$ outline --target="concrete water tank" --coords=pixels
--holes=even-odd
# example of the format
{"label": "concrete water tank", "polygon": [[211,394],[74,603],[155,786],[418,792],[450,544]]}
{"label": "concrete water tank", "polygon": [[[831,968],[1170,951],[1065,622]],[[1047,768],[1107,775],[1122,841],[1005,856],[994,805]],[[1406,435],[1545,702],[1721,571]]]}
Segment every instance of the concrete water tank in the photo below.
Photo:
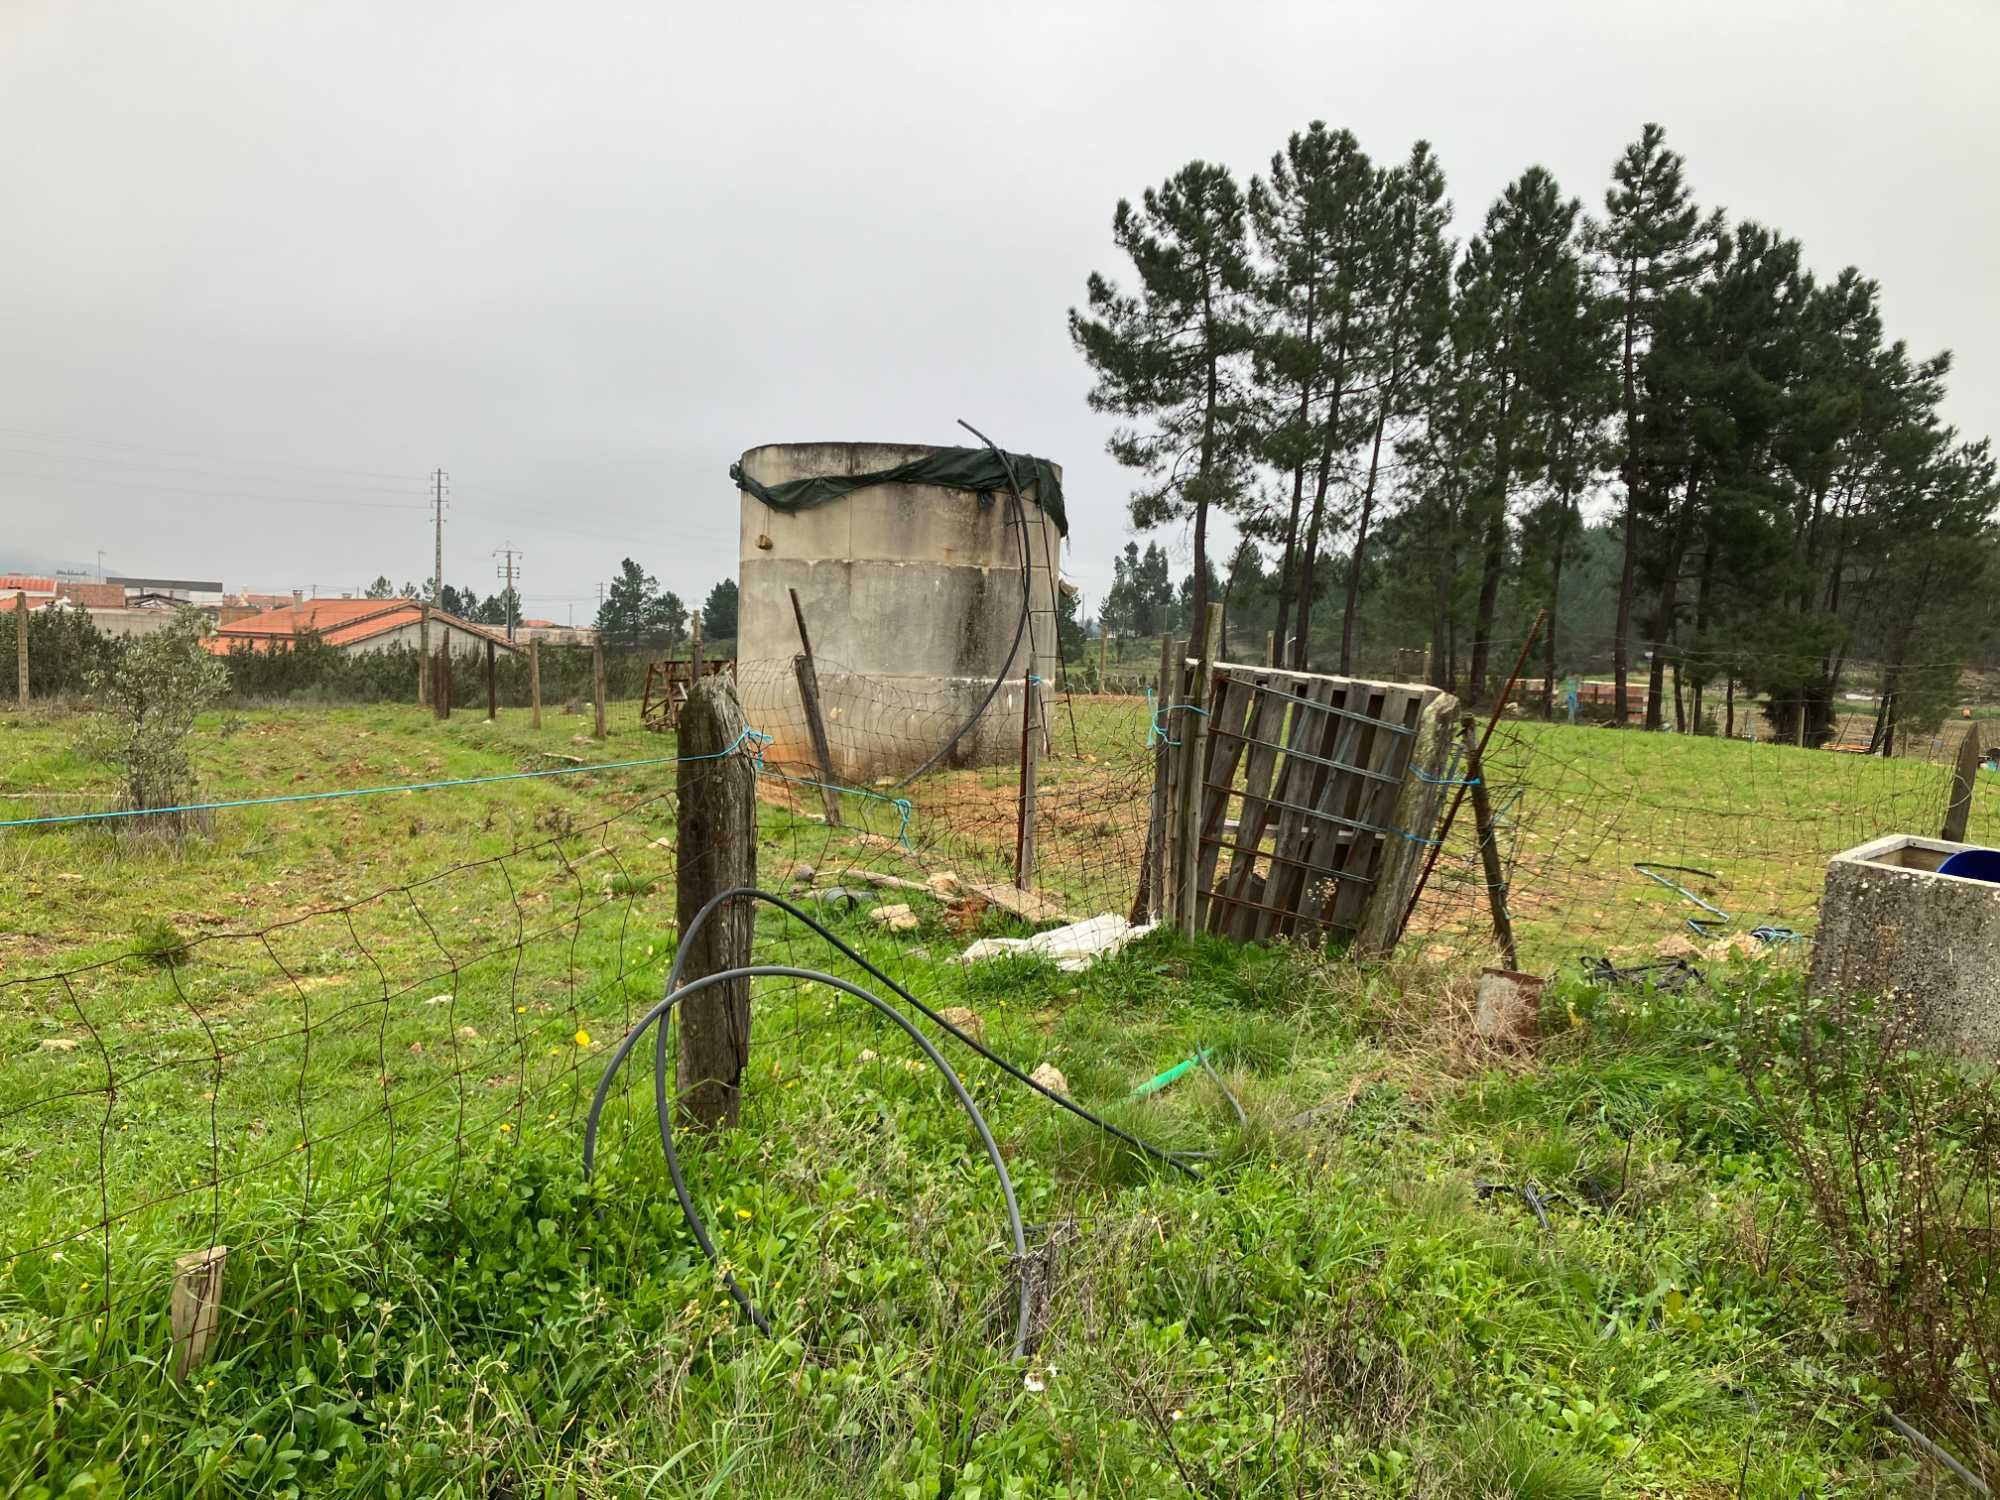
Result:
{"label": "concrete water tank", "polygon": [[[766,760],[808,774],[815,761],[794,669],[801,642],[789,591],[796,590],[811,640],[835,777],[860,786],[921,766],[973,713],[1005,668],[1001,690],[941,765],[957,767],[1011,763],[1019,754],[1026,691],[1044,701],[1057,661],[1055,597],[1060,533],[1055,517],[1044,513],[1032,474],[1016,464],[1025,528],[1007,486],[982,491],[924,482],[869,483],[803,509],[779,509],[740,488],[738,679],[750,725],[773,737]],[[797,443],[755,447],[741,456],[740,475],[769,488],[804,479],[872,475],[961,450],[883,443]],[[1026,599],[1029,626],[1009,664]]]}

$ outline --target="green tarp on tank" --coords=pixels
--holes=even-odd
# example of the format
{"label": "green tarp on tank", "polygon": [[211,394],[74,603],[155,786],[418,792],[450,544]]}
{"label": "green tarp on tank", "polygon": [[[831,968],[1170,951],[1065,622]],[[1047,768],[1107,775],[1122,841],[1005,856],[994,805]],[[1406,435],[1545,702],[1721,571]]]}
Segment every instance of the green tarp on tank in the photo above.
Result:
{"label": "green tarp on tank", "polygon": [[794,512],[838,500],[857,489],[886,484],[924,484],[976,492],[1010,493],[1007,463],[1011,463],[1015,480],[1025,494],[1032,486],[1039,504],[1066,537],[1068,529],[1060,481],[1051,462],[1031,455],[1005,453],[988,448],[940,448],[919,459],[874,473],[809,477],[768,486],[744,474],[740,464],[730,465],[729,476],[740,487],[776,510]]}

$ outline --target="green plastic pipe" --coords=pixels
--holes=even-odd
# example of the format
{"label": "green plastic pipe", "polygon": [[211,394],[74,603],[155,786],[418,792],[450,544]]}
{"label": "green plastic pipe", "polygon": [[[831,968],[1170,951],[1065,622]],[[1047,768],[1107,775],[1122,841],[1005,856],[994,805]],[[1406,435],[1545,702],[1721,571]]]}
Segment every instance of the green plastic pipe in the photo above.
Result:
{"label": "green plastic pipe", "polygon": [[1206,1051],[1202,1051],[1135,1087],[1128,1096],[1128,1099],[1136,1099],[1156,1092],[1170,1085],[1193,1069],[1199,1066],[1208,1055]]}

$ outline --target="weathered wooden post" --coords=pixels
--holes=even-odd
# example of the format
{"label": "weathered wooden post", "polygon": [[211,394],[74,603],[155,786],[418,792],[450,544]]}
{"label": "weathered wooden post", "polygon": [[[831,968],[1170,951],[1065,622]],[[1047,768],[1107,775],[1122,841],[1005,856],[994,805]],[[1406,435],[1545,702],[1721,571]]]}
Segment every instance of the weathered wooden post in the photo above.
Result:
{"label": "weathered wooden post", "polygon": [[[679,719],[677,913],[681,932],[687,932],[695,916],[719,891],[756,884],[755,766],[743,747],[745,721],[733,678],[721,673],[693,684]],[[745,978],[718,985],[681,1004],[680,1049],[676,1079],[680,1118],[697,1127],[734,1126],[739,1117],[742,1074],[748,1063],[750,1040],[750,982]],[[755,908],[745,900],[723,904],[686,944],[683,983],[750,962]]]}
{"label": "weathered wooden post", "polygon": [[606,737],[606,705],[607,677],[603,641],[599,638],[593,640],[594,737],[602,742]]}
{"label": "weathered wooden post", "polygon": [[1162,920],[1169,916],[1170,884],[1167,878],[1168,863],[1172,748],[1166,743],[1167,737],[1159,732],[1167,722],[1172,690],[1172,666],[1175,659],[1173,636],[1168,632],[1161,637],[1154,723],[1149,726],[1149,739],[1156,751],[1146,845],[1142,858],[1140,886],[1132,920]]}
{"label": "weathered wooden post", "polygon": [[1975,720],[1968,725],[1955,762],[1949,799],[1940,835],[1943,840],[1958,843],[1965,840],[1973,792],[1982,758],[1982,746],[1978,726]]}
{"label": "weathered wooden post", "polygon": [[431,672],[432,679],[433,709],[436,719],[449,719],[451,703],[451,672],[449,634],[447,629],[437,649]]}
{"label": "weathered wooden post", "polygon": [[418,669],[417,699],[420,705],[430,706],[433,700],[430,680],[429,605],[419,600]]}
{"label": "weathered wooden post", "polygon": [[17,668],[19,702],[24,707],[28,704],[30,695],[30,670],[27,599],[26,592],[22,590],[16,593],[15,608]]}
{"label": "weathered wooden post", "polygon": [[1519,971],[1519,959],[1507,904],[1508,893],[1497,844],[1497,833],[1489,790],[1484,778],[1477,723],[1473,716],[1467,714],[1461,721],[1466,770],[1475,816],[1475,826],[1495,937],[1507,968],[1511,971]]}
{"label": "weathered wooden post", "polygon": [[1207,715],[1222,624],[1222,605],[1214,602],[1207,607],[1194,677],[1185,708],[1180,711],[1181,773],[1176,820],[1176,854],[1174,862],[1176,918],[1183,934],[1194,935],[1199,925],[1197,878],[1202,805],[1205,798],[1206,754],[1209,735]]}
{"label": "weathered wooden post", "polygon": [[529,660],[529,689],[531,701],[531,727],[537,731],[542,727],[539,649],[539,638],[531,638],[528,644]]}
{"label": "weathered wooden post", "polygon": [[174,1379],[184,1380],[207,1359],[219,1321],[224,1270],[228,1251],[226,1246],[214,1245],[205,1250],[177,1257],[170,1301],[170,1323],[172,1343],[170,1366]]}
{"label": "weathered wooden post", "polygon": [[490,638],[485,644],[485,677],[488,709],[487,716],[488,721],[497,721],[497,690],[496,645]]}
{"label": "weathered wooden post", "polygon": [[822,799],[828,826],[842,826],[841,797],[835,785],[834,768],[819,695],[815,660],[800,600],[796,588],[788,589],[803,650],[795,658],[795,671],[821,782]]}
{"label": "weathered wooden post", "polygon": [[700,679],[703,657],[702,618],[700,609],[697,607],[690,612],[690,659],[689,663],[690,683]]}
{"label": "weathered wooden post", "polygon": [[1095,690],[1099,694],[1105,693],[1106,655],[1110,632],[1100,629],[1097,668],[1097,678]]}
{"label": "weathered wooden post", "polygon": [[1036,856],[1036,830],[1039,766],[1044,739],[1038,712],[1039,701],[1038,680],[1031,668],[1023,673],[1024,698],[1015,859],[1015,887],[1024,891],[1033,889]]}

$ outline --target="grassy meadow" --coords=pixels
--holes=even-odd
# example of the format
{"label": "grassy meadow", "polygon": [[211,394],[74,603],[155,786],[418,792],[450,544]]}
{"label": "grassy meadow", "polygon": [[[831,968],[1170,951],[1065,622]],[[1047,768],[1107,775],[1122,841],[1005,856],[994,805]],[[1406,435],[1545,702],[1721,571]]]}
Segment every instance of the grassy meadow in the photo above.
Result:
{"label": "grassy meadow", "polygon": [[[1793,949],[1733,960],[1680,996],[1558,982],[1531,1048],[1491,1052],[1471,1038],[1465,969],[1414,959],[1367,971],[1323,955],[1154,937],[1080,975],[1031,959],[953,963],[968,939],[1022,928],[900,889],[822,905],[835,928],[934,1006],[970,1006],[1003,1056],[1061,1069],[1071,1095],[1154,1142],[1207,1154],[1186,1174],[1138,1157],[941,1039],[1002,1144],[1046,1293],[1030,1362],[1012,1362],[1009,1246],[994,1176],[949,1095],[903,1034],[852,1000],[785,981],[758,981],[743,1129],[686,1148],[692,1193],[774,1338],[747,1324],[680,1219],[652,1131],[649,1048],[614,1097],[596,1180],[582,1178],[579,1122],[608,1050],[659,992],[674,946],[672,764],[415,793],[220,811],[180,843],[89,829],[0,833],[0,1495],[767,1496],[1769,1496],[1943,1493],[1935,1473],[1877,1419],[1881,1391],[1785,1152],[1747,1091],[1731,1039],[1746,1006],[1796,994]],[[1572,889],[1670,930],[1677,899],[1626,889],[1629,860],[1733,832],[1735,864],[1703,851],[1733,895],[1778,858],[1730,804],[1749,793],[1817,838],[1922,803],[1917,768],[1802,752],[1567,730],[1520,729],[1522,794],[1507,811],[1527,869],[1599,831]],[[580,745],[586,717],[430,720],[413,709],[311,707],[212,717],[196,736],[206,789],[217,800],[672,755],[672,740],[635,731]],[[765,882],[872,889],[860,874],[999,870],[978,831],[934,813],[948,785],[919,794],[904,848],[894,807],[872,801],[847,833],[816,823],[812,788],[767,786],[758,853]],[[1089,700],[1046,784],[1113,830],[1075,834],[1073,868],[1096,881],[1120,848],[1131,700]],[[75,717],[0,713],[0,817],[101,804],[110,775],[79,752]],[[176,1254],[230,1246],[216,1357],[185,1384],[168,1378],[167,1286]],[[762,913],[757,955],[863,978],[781,913]],[[1204,1047],[1244,1113],[1200,1070],[1142,1100],[1131,1089]],[[1529,911],[1538,952],[1577,941],[1555,907]],[[868,914],[881,901],[910,904],[919,926],[892,938]],[[1054,861],[1054,883],[1086,913],[1098,891]],[[1673,779],[1628,794],[1648,746]],[[1848,788],[1840,811],[1811,813],[1812,786]],[[1773,884],[1775,908],[1817,883],[1808,871]],[[999,791],[1000,773],[955,773],[960,788]]]}

